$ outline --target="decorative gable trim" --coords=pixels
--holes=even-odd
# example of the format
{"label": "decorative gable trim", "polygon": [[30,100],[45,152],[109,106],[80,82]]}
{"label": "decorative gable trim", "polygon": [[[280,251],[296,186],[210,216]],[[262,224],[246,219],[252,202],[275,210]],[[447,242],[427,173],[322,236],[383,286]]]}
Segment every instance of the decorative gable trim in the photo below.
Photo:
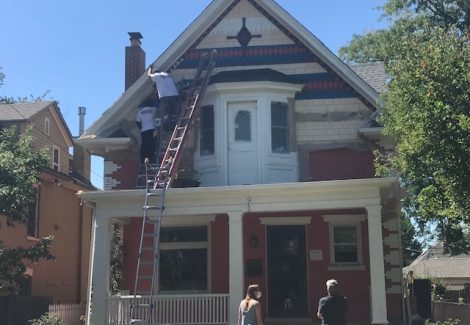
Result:
{"label": "decorative gable trim", "polygon": [[[302,49],[299,60],[303,60],[302,56],[306,55],[312,58],[316,57],[315,61],[322,65],[331,75],[336,75],[345,88],[343,92],[343,97],[358,96],[373,110],[378,100],[378,95],[374,89],[363,80],[349,67],[334,54],[316,37],[273,0],[246,0],[289,37],[296,44],[289,51],[293,50],[298,51]],[[196,47],[241,0],[218,0],[212,2],[162,54],[158,59],[153,62],[152,66],[161,70],[170,70],[175,68],[180,64],[184,65],[196,60],[199,53]],[[134,107],[152,92],[152,83],[144,73],[90,128],[85,131],[81,138],[91,138],[95,136],[106,136],[103,132],[107,129],[106,124],[119,119],[127,108]],[[274,60],[281,60],[283,55],[275,54],[275,46],[270,46],[272,52],[267,54]],[[237,60],[237,54],[241,49],[233,49],[231,57],[226,59],[226,64],[231,64],[229,60]],[[263,50],[259,47],[246,47],[246,52]],[[320,98],[331,96],[327,91]],[[326,85],[336,87],[337,83],[333,82]],[[183,62],[181,58],[188,58],[188,63]],[[230,49],[222,49],[222,56],[225,50],[230,53]],[[298,99],[307,99],[311,97],[305,96]],[[316,85],[309,85],[310,88]]]}

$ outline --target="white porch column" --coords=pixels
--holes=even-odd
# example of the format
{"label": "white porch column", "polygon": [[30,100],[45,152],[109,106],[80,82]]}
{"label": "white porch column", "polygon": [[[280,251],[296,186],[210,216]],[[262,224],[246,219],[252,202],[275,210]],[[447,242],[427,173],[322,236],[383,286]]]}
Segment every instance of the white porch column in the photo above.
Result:
{"label": "white porch column", "polygon": [[383,239],[382,234],[381,205],[376,205],[372,206],[366,206],[367,212],[369,243],[370,267],[371,289],[371,300],[372,324],[388,324],[387,316],[386,297],[385,272],[384,267]]}
{"label": "white porch column", "polygon": [[87,316],[87,324],[94,324],[107,325],[107,299],[110,294],[109,290],[110,268],[110,218],[106,216],[100,216],[95,214],[93,219],[92,258],[92,273],[91,280],[89,283],[89,293],[92,289],[92,312],[90,312],[90,304],[88,304]]}
{"label": "white porch column", "polygon": [[231,325],[236,325],[237,321],[239,304],[243,296],[244,289],[243,276],[244,272],[243,249],[243,221],[242,223],[243,212],[239,211],[228,212],[229,220],[229,320]]}

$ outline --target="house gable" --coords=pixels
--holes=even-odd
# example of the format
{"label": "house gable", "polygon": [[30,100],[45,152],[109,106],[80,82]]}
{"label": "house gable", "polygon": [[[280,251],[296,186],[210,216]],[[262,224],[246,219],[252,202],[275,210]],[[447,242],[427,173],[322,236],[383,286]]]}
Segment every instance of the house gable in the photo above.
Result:
{"label": "house gable", "polygon": [[[246,68],[272,68],[289,75],[295,74],[297,78],[305,84],[304,90],[296,95],[297,100],[358,97],[367,106],[373,109],[377,100],[377,93],[303,26],[272,0],[219,0],[211,3],[205,10],[172,44],[152,65],[156,69],[171,71],[175,80],[191,78],[201,55],[205,50],[216,48],[219,52],[216,71]],[[152,83],[144,73],[82,136],[83,143],[96,137],[107,137],[118,131],[123,120],[129,121],[130,112],[153,91]]]}

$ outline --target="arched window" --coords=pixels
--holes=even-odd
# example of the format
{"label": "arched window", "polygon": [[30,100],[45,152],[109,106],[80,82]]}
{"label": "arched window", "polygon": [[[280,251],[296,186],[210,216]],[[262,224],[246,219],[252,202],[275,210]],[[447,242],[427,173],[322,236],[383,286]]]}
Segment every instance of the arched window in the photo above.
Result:
{"label": "arched window", "polygon": [[251,141],[251,115],[250,111],[242,110],[237,113],[237,114],[234,121],[235,125],[235,141]]}

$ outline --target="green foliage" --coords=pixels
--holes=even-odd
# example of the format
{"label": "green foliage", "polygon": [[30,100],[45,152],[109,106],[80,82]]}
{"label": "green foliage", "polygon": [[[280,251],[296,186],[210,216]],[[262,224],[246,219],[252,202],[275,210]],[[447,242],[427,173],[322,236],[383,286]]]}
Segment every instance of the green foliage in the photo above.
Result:
{"label": "green foliage", "polygon": [[24,273],[26,270],[25,262],[33,263],[37,263],[40,259],[45,258],[48,260],[55,259],[49,252],[50,245],[54,237],[45,237],[34,245],[28,248],[19,247],[13,248],[7,248],[0,246],[0,290],[5,291],[13,295],[18,295],[20,286],[24,278]]}
{"label": "green foliage", "polygon": [[46,313],[39,318],[28,321],[29,324],[32,325],[66,325],[66,323],[58,318],[57,316]]}
{"label": "green foliage", "polygon": [[449,319],[445,321],[435,321],[437,322],[426,320],[428,321],[425,321],[424,325],[457,325],[461,324],[461,321],[457,319]]}
{"label": "green foliage", "polygon": [[38,180],[39,170],[47,165],[47,158],[45,152],[39,152],[34,149],[30,129],[20,135],[17,135],[16,128],[12,127],[6,129],[0,130],[0,215],[6,216],[9,226],[16,222],[24,222],[27,217],[28,208],[36,199],[36,189],[34,186]]}
{"label": "green foliage", "polygon": [[394,137],[397,141],[396,155],[391,159],[392,168],[398,172],[409,195],[413,198],[408,209],[412,216],[437,223],[440,237],[451,252],[469,251],[469,243],[462,230],[462,222],[468,223],[470,219],[470,130],[467,126],[470,110],[469,104],[470,100],[470,49],[467,39],[460,37],[456,30],[428,27],[423,33],[410,35],[402,40],[401,57],[390,63],[389,68],[393,78],[389,85],[389,90],[385,97],[381,117],[384,124],[384,132]]}
{"label": "green foliage", "polygon": [[117,224],[112,224],[111,243],[111,250],[110,273],[111,273],[110,280],[110,290],[113,295],[119,294],[122,289],[122,271],[123,267],[122,263],[123,253],[123,229],[121,225]]}
{"label": "green foliage", "polygon": [[432,291],[431,293],[433,302],[434,301],[443,299],[444,296],[446,291],[447,291],[447,286],[443,283],[441,279],[432,279]]}
{"label": "green foliage", "polygon": [[402,237],[401,235],[403,250],[402,254],[403,258],[403,266],[406,266],[410,264],[422,253],[422,246],[418,238],[416,230],[409,218],[408,219],[403,212],[400,217],[401,227]]}
{"label": "green foliage", "polygon": [[415,220],[422,232],[431,224],[437,228],[437,239],[443,240],[446,251],[456,254],[470,251],[468,228],[470,220],[470,94],[470,0],[388,0],[382,8],[384,15],[389,21],[390,28],[354,37],[350,44],[340,50],[341,57],[348,62],[369,62],[383,59],[390,79],[388,91],[383,97],[380,119],[384,126],[384,132],[397,140],[396,155],[376,158],[381,165],[378,171],[385,175],[387,169],[392,169],[390,173],[400,175],[402,184],[407,192],[404,206],[407,217]]}

